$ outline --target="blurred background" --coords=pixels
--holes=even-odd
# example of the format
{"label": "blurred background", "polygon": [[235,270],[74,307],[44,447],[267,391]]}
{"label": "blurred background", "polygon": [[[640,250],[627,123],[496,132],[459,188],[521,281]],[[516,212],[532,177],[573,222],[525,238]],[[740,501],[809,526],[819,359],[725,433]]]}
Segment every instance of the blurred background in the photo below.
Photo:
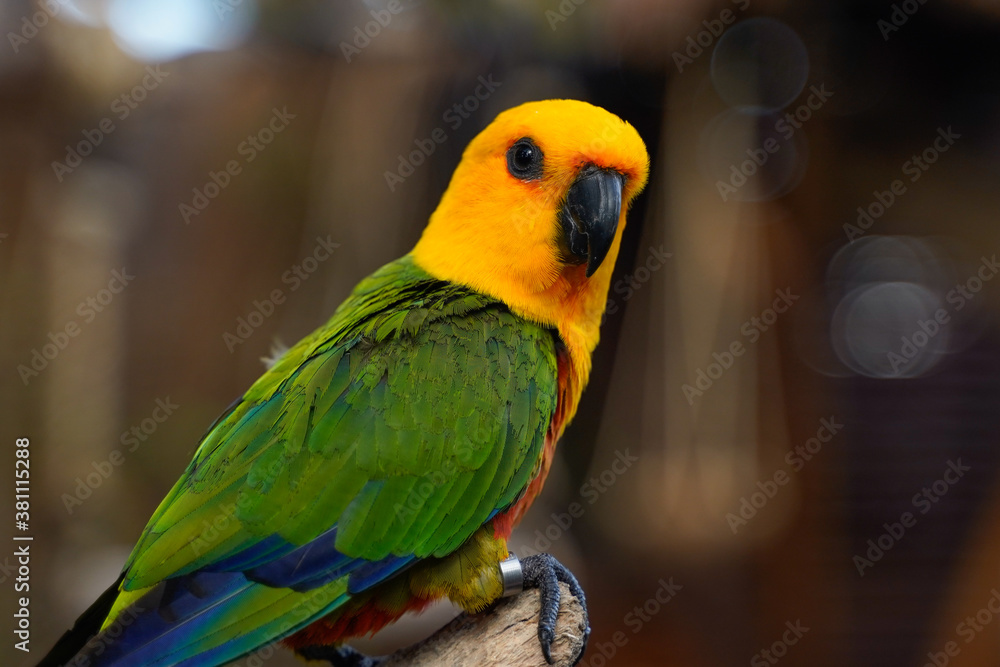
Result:
{"label": "blurred background", "polygon": [[[469,140],[501,111],[526,100],[571,97],[601,105],[636,125],[652,154],[652,179],[630,216],[591,382],[543,495],[511,541],[518,554],[551,551],[576,573],[588,594],[593,633],[584,665],[1000,665],[1000,295],[1000,6],[987,0],[820,1],[706,0],[277,1],[259,0],[11,0],[0,5],[0,429],[5,459],[0,516],[13,517],[14,438],[31,438],[31,655],[14,649],[14,546],[0,548],[4,664],[31,665],[116,576],[149,515],[187,464],[202,431],[258,376],[275,340],[291,344],[323,322],[360,278],[412,248]],[[364,647],[376,653],[419,638],[447,621],[449,609],[440,608]],[[264,657],[275,666],[299,664],[284,652]]]}

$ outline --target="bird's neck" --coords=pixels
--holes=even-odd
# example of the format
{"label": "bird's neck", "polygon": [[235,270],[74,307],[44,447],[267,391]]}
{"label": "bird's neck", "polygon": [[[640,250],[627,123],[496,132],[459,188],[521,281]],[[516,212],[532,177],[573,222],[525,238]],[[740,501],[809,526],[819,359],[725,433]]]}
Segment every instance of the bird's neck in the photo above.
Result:
{"label": "bird's neck", "polygon": [[495,298],[504,303],[515,314],[528,320],[556,330],[566,347],[572,371],[569,386],[569,417],[574,413],[579,396],[587,382],[591,367],[591,355],[599,340],[600,325],[605,309],[612,271],[618,253],[619,239],[616,239],[602,266],[588,279],[585,274],[585,266],[563,266],[554,277],[540,285],[510,278],[498,270],[486,271],[477,264],[454,261],[438,261],[445,253],[430,253],[423,239],[412,254],[415,263],[435,278],[462,285]]}

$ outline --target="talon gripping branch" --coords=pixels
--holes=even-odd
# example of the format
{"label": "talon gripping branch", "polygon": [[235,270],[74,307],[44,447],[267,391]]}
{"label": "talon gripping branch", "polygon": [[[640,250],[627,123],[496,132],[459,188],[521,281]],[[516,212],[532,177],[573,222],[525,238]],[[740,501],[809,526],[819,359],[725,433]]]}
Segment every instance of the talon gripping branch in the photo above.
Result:
{"label": "talon gripping branch", "polygon": [[[372,632],[445,595],[468,611],[481,611],[504,593],[500,564],[508,555],[507,538],[543,486],[558,439],[575,412],[588,376],[628,207],[647,181],[648,157],[638,132],[618,117],[581,101],[532,102],[506,111],[471,142],[415,249],[362,281],[326,324],[285,352],[205,434],[189,466],[154,513],[118,579],[57,643],[41,665],[220,665],[279,639],[302,656],[345,665],[369,664],[368,659],[340,646],[343,640]],[[553,638],[560,579],[583,597],[571,574],[549,556],[540,553],[523,561],[524,585],[542,588],[539,636],[546,657]]]}

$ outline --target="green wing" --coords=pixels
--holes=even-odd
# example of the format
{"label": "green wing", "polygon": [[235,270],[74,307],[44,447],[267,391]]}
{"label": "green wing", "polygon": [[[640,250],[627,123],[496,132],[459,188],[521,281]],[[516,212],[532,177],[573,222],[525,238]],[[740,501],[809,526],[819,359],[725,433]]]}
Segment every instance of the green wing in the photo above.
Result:
{"label": "green wing", "polygon": [[441,557],[456,549],[496,512],[516,501],[536,471],[549,421],[556,407],[557,371],[554,333],[511,314],[502,303],[463,287],[433,279],[404,256],[364,281],[326,324],[286,353],[207,433],[189,467],[154,514],[128,562],[123,590],[136,590],[222,562],[250,567],[269,561],[336,528],[336,551],[348,558],[378,561],[391,557]]}

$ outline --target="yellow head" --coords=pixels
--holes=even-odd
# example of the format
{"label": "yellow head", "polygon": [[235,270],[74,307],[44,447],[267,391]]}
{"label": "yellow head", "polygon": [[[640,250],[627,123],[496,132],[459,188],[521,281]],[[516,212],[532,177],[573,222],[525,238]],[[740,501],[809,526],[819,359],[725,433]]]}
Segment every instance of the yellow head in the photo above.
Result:
{"label": "yellow head", "polygon": [[569,99],[527,103],[503,112],[468,145],[447,189],[412,254],[418,265],[437,278],[463,284],[502,300],[519,315],[558,329],[571,351],[587,358],[597,343],[599,327],[629,205],[646,184],[650,162],[643,141],[633,127],[607,111],[584,102]]}

